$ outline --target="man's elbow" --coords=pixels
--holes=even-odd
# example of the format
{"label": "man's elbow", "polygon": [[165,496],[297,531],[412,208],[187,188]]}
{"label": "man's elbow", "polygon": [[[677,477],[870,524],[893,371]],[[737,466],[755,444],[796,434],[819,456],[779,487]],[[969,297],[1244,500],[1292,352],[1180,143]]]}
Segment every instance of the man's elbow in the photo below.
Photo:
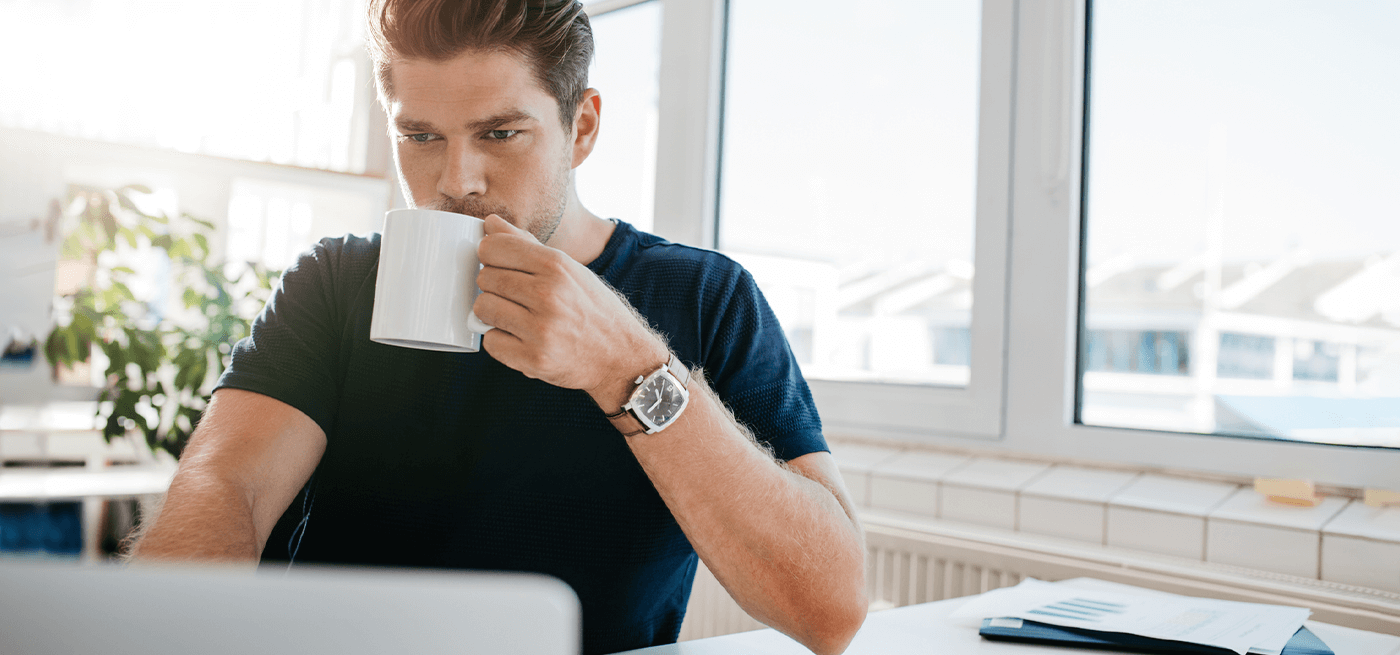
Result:
{"label": "man's elbow", "polygon": [[821,613],[822,620],[811,626],[808,638],[800,641],[816,655],[838,655],[844,652],[865,620],[868,609],[868,598],[862,590],[839,602],[834,600],[828,602]]}
{"label": "man's elbow", "polygon": [[865,592],[864,576],[846,592],[824,593],[817,598],[808,597],[804,610],[799,610],[800,619],[791,623],[797,630],[784,632],[817,655],[838,655],[844,652],[865,620],[865,613],[869,608],[869,601]]}

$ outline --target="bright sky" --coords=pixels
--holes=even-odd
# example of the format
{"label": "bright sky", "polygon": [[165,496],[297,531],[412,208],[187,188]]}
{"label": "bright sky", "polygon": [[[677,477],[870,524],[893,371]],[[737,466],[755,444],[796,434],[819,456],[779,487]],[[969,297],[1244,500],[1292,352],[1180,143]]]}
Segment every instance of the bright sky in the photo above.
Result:
{"label": "bright sky", "polygon": [[[1206,216],[1212,195],[1223,203],[1227,261],[1271,260],[1298,246],[1320,259],[1356,259],[1400,249],[1400,47],[1400,3],[1320,0],[1101,0],[1095,2],[1090,171],[1090,262],[1132,251],[1140,261],[1176,262],[1204,250]],[[734,0],[731,13],[721,226],[723,247],[828,260],[971,257],[980,2],[870,2],[857,11],[832,0],[807,3],[799,13],[780,0]]]}
{"label": "bright sky", "polygon": [[902,258],[971,259],[975,185],[980,9],[979,0],[864,0],[857,4],[834,0],[732,0],[729,39],[721,207],[721,246],[727,249],[798,256],[841,263],[873,257],[895,265]]}
{"label": "bright sky", "polygon": [[181,2],[146,0],[86,0],[82,2],[50,2],[42,0],[0,0],[0,58],[15,64],[0,68],[0,125],[191,152],[336,170],[351,170],[355,99],[369,93],[356,85],[356,60],[364,60],[359,2],[319,2],[279,0],[241,0],[237,2]]}
{"label": "bright sky", "polygon": [[1352,259],[1400,250],[1400,72],[1400,3],[1321,0],[1100,0],[1094,3],[1089,222],[1091,264],[1131,250],[1142,261],[1178,261],[1204,249],[1207,210],[1213,193],[1223,193],[1226,261],[1277,259],[1293,247],[1304,247],[1319,259]]}

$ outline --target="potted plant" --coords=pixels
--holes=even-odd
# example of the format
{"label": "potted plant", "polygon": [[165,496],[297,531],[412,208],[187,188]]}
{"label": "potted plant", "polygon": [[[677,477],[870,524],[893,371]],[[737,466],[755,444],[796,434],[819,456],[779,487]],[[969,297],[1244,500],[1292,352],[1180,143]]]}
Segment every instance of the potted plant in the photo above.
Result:
{"label": "potted plant", "polygon": [[203,412],[215,381],[228,364],[232,346],[249,332],[250,322],[268,298],[277,273],[253,262],[223,263],[211,252],[210,237],[215,225],[183,212],[177,218],[143,209],[141,200],[152,192],[146,188],[134,185],[113,189],[73,187],[66,204],[60,270],[78,271],[82,281],[55,299],[56,325],[45,340],[44,351],[57,379],[60,370],[84,363],[104,367],[96,416],[103,424],[104,439],[140,432],[149,446],[164,449],[178,457]]}

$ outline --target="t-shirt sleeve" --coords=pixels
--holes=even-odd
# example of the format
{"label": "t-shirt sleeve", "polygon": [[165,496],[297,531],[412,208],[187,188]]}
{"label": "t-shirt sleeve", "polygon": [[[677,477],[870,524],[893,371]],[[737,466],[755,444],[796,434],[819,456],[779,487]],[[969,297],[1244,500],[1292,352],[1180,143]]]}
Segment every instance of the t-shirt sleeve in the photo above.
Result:
{"label": "t-shirt sleeve", "polygon": [[216,389],[233,388],[256,392],[281,401],[297,409],[315,421],[327,434],[331,434],[338,401],[337,360],[343,313],[335,297],[334,271],[341,244],[339,240],[325,239],[303,254],[285,271],[264,308],[254,321],[249,336],[239,341],[233,349],[230,364],[218,381]]}
{"label": "t-shirt sleeve", "polygon": [[710,383],[738,420],[752,431],[758,440],[769,445],[778,459],[786,461],[814,452],[829,451],[822,433],[821,423],[812,397],[780,324],[750,274],[732,262],[733,269],[707,292],[707,310],[702,320],[702,335],[710,335],[704,351],[704,368]]}

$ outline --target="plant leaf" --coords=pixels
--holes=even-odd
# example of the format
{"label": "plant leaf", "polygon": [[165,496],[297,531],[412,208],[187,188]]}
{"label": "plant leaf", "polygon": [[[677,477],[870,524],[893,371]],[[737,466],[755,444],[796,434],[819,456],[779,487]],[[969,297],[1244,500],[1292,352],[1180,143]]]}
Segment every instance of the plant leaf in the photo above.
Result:
{"label": "plant leaf", "polygon": [[216,229],[215,224],[209,221],[198,218],[188,213],[182,213],[183,217],[211,231]]}
{"label": "plant leaf", "polygon": [[120,207],[138,215],[142,215],[142,213],[130,198],[129,195],[122,190],[118,190],[112,195],[114,195]]}
{"label": "plant leaf", "polygon": [[171,258],[189,258],[193,259],[191,250],[187,241],[182,239],[174,240],[168,238],[164,241],[169,244],[166,248]]}
{"label": "plant leaf", "polygon": [[126,284],[117,281],[113,281],[109,290],[116,292],[118,298],[122,300],[135,300],[134,294]]}

